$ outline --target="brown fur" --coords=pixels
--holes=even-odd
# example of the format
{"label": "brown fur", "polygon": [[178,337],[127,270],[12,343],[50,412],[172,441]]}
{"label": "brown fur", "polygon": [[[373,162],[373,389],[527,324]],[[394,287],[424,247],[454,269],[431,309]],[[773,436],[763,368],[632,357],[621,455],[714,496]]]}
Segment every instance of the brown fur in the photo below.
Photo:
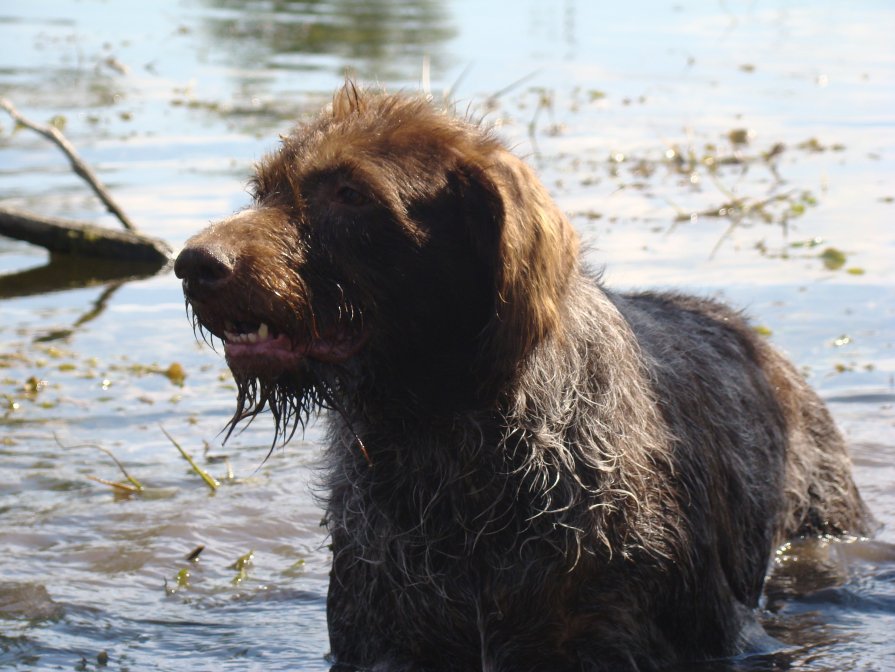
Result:
{"label": "brown fur", "polygon": [[[870,520],[852,481],[846,447],[821,402],[792,367],[730,309],[715,302],[674,294],[618,294],[606,288],[579,264],[577,235],[531,170],[481,127],[453,117],[421,98],[360,92],[349,83],[318,118],[297,127],[257,168],[252,206],[189,240],[175,267],[200,328],[221,339],[240,389],[234,424],[269,407],[284,435],[318,406],[330,409],[326,513],[334,554],[328,608],[332,655],[339,666],[398,671],[505,671],[652,670],[667,664],[741,652],[756,644],[754,617],[772,549],[787,538],[803,534],[865,534]],[[262,322],[273,336],[261,345],[241,344]]]}

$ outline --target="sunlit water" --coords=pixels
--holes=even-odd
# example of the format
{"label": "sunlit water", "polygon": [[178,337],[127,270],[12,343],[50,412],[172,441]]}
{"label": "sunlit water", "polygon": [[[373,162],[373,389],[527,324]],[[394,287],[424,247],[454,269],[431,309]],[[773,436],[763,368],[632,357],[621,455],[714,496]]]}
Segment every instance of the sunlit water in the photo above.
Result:
{"label": "sunlit water", "polygon": [[[36,121],[62,114],[67,134],[144,231],[178,244],[204,224],[247,203],[244,186],[250,167],[292,120],[324,103],[348,69],[362,80],[453,97],[459,111],[486,117],[536,167],[589,244],[588,258],[617,287],[675,286],[725,298],[744,308],[803,369],[828,403],[851,443],[859,486],[883,528],[872,542],[806,542],[780,553],[764,606],[765,629],[785,644],[764,656],[702,665],[697,670],[895,670],[895,390],[895,241],[892,237],[895,85],[894,10],[886,3],[649,3],[416,1],[411,3],[164,1],[147,4],[59,1],[6,5],[0,13],[0,92]],[[174,276],[35,294],[33,280],[16,274],[45,264],[44,251],[0,237],[0,379],[0,666],[24,669],[97,669],[145,670],[326,670],[324,603],[329,559],[314,495],[318,432],[313,428],[268,458],[272,428],[260,421],[222,447],[220,431],[232,411],[233,387],[220,356],[194,342]],[[0,116],[0,204],[115,225],[51,145]],[[225,484],[212,495],[164,435],[162,428]],[[121,482],[124,478],[103,447],[147,487],[142,496],[124,496],[90,477]],[[182,387],[162,373],[176,361],[188,374]],[[241,574],[235,563],[251,551],[254,560]],[[734,160],[714,176],[707,163]],[[205,547],[197,563],[185,558],[199,544]],[[734,203],[749,213],[718,212]]]}

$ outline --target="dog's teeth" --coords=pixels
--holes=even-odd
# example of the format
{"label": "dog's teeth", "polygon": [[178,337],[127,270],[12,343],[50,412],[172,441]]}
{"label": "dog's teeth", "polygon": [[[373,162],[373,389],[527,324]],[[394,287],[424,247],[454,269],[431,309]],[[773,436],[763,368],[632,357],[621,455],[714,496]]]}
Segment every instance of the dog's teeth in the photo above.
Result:
{"label": "dog's teeth", "polygon": [[232,343],[256,343],[268,340],[271,336],[271,332],[269,326],[265,323],[261,323],[256,332],[241,332],[235,331],[235,326],[228,322],[224,334],[225,340]]}

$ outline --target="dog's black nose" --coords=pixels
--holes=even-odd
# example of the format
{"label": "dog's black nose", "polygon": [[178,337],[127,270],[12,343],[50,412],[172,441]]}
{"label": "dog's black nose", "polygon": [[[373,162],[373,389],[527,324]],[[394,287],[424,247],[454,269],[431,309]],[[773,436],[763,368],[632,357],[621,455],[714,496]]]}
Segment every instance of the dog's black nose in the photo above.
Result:
{"label": "dog's black nose", "polygon": [[175,275],[183,281],[184,292],[188,297],[193,298],[200,296],[202,292],[214,290],[223,285],[230,276],[233,270],[233,260],[224,249],[213,245],[189,244],[180,253],[175,261],[174,268]]}

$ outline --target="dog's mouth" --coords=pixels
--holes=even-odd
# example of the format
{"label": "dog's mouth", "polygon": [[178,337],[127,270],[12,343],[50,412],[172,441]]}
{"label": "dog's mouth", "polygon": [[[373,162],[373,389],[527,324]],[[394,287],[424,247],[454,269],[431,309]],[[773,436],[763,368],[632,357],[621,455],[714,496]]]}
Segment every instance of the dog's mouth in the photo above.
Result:
{"label": "dog's mouth", "polygon": [[284,333],[279,333],[265,322],[239,321],[227,321],[223,331],[224,351],[230,365],[238,364],[242,369],[247,365],[258,364],[264,369],[274,366],[282,370],[291,370],[308,358],[327,363],[340,363],[348,360],[360,351],[366,341],[365,331],[342,328],[329,329],[324,334],[307,339],[296,340]]}
{"label": "dog's mouth", "polygon": [[[333,407],[333,391],[345,369],[341,366],[359,354],[368,342],[370,333],[357,313],[349,314],[353,319],[336,320],[331,326],[311,328],[306,322],[295,321],[291,329],[276,326],[273,319],[257,319],[242,312],[239,317],[223,317],[214,307],[190,299],[187,304],[192,310],[195,327],[210,345],[215,338],[222,341],[226,360],[237,386],[237,408],[229,423],[227,438],[240,422],[252,419],[268,407],[273,417],[276,428],[275,436],[281,436],[287,442],[298,426],[303,426],[312,412],[324,406]],[[288,316],[279,323],[289,323]]]}
{"label": "dog's mouth", "polygon": [[266,379],[277,379],[283,374],[299,371],[310,360],[327,364],[340,364],[352,358],[362,350],[368,339],[368,330],[352,323],[339,323],[301,335],[296,334],[306,330],[299,328],[286,329],[277,326],[273,321],[244,316],[225,319],[208,311],[208,306],[197,306],[195,302],[191,302],[197,327],[222,341],[227,362],[231,369],[238,375]]}

